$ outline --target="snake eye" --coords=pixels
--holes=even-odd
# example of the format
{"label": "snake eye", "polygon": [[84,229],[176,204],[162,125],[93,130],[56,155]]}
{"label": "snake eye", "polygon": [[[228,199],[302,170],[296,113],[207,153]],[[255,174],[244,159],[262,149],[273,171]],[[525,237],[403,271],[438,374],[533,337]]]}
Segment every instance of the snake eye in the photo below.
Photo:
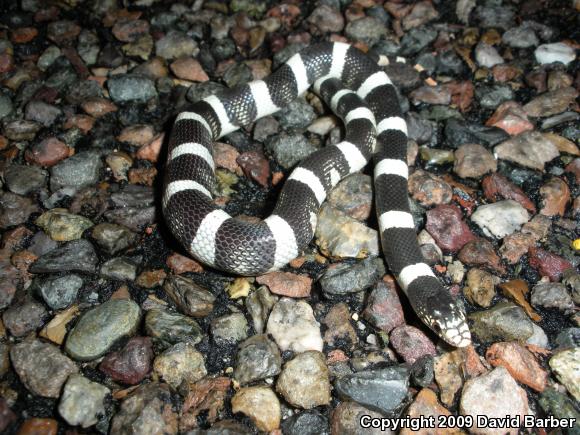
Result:
{"label": "snake eye", "polygon": [[434,322],[432,326],[432,329],[438,334],[440,334],[442,330],[440,325],[436,322]]}

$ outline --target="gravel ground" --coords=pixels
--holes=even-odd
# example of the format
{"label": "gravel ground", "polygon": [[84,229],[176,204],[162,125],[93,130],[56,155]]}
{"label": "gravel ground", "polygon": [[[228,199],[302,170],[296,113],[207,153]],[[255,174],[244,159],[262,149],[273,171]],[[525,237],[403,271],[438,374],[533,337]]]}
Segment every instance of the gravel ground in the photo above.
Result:
{"label": "gravel ground", "polygon": [[[545,417],[580,419],[580,291],[578,222],[580,217],[580,121],[579,2],[546,0],[430,1],[335,0],[274,2],[257,0],[206,1],[12,0],[0,2],[0,432],[21,434],[251,434],[316,434],[411,433],[400,424],[433,416],[435,424],[446,420],[453,428],[422,428],[421,433],[517,434],[517,427],[496,429],[476,416],[528,418],[539,428]],[[166,142],[175,115],[188,104],[222,89],[265,77],[301,48],[320,40],[348,41],[382,59],[405,58],[383,66],[398,88],[409,128],[409,195],[424,256],[465,307],[474,339],[473,346],[458,351],[445,345],[418,320],[380,257],[372,198],[371,167],[340,182],[320,211],[316,236],[306,252],[282,271],[248,279],[218,273],[186,257],[160,218],[159,196]],[[298,161],[324,145],[339,142],[343,128],[323,102],[310,92],[280,112],[226,137],[214,148],[219,184],[216,201],[231,213],[264,218],[272,209],[284,178]],[[360,427],[364,415],[398,425],[384,430]],[[578,426],[564,431],[580,435]]]}

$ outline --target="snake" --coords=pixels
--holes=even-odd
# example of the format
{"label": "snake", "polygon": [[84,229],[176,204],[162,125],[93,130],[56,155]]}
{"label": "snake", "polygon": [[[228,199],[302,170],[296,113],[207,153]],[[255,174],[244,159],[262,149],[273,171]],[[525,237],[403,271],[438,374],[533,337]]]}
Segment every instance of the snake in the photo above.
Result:
{"label": "snake", "polygon": [[[264,79],[228,89],[190,104],[176,116],[169,138],[162,192],[162,212],[168,227],[177,240],[193,258],[215,269],[240,276],[256,276],[278,270],[300,255],[314,237],[319,210],[330,191],[344,177],[362,170],[372,158],[374,165],[374,197],[383,254],[390,269],[418,317],[444,341],[455,347],[465,347],[471,343],[470,331],[461,305],[442,284],[422,257],[408,200],[407,129],[395,86],[377,60],[350,44],[341,42],[321,42],[302,49]],[[320,148],[297,165],[285,181],[271,216],[257,221],[231,216],[213,201],[216,183],[213,143],[220,138],[285,107],[311,87],[345,124],[344,139],[334,145]]]}

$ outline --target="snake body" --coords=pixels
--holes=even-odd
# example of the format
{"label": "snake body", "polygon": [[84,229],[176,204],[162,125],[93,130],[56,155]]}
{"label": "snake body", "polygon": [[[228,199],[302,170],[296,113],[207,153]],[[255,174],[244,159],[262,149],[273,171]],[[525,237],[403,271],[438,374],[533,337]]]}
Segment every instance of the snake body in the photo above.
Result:
{"label": "snake body", "polygon": [[[300,254],[313,238],[319,209],[331,189],[344,177],[361,170],[372,157],[374,161],[374,192],[383,252],[389,266],[419,317],[444,340],[457,347],[467,346],[471,340],[464,313],[424,261],[417,242],[413,218],[409,209],[407,193],[407,131],[394,86],[385,72],[369,57],[349,44],[328,42],[310,46],[292,57],[269,77],[203,99],[177,116],[170,138],[163,191],[163,212],[167,223],[173,234],[194,258],[212,267],[238,275],[258,275],[281,268]],[[345,123],[345,139],[336,145],[324,147],[311,155],[297,166],[286,181],[272,215],[258,223],[232,217],[212,202],[215,179],[212,145],[215,140],[241,127],[281,109],[312,86]]]}

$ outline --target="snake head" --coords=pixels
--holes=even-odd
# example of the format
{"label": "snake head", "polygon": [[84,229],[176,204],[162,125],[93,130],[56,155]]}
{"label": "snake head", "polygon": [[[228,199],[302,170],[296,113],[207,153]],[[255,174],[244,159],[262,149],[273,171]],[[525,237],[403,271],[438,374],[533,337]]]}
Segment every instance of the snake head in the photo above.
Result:
{"label": "snake head", "polygon": [[439,284],[436,292],[423,291],[421,296],[408,294],[412,305],[415,311],[424,323],[428,326],[440,337],[446,342],[455,347],[465,347],[471,344],[471,335],[466,321],[464,312],[448,291]]}

